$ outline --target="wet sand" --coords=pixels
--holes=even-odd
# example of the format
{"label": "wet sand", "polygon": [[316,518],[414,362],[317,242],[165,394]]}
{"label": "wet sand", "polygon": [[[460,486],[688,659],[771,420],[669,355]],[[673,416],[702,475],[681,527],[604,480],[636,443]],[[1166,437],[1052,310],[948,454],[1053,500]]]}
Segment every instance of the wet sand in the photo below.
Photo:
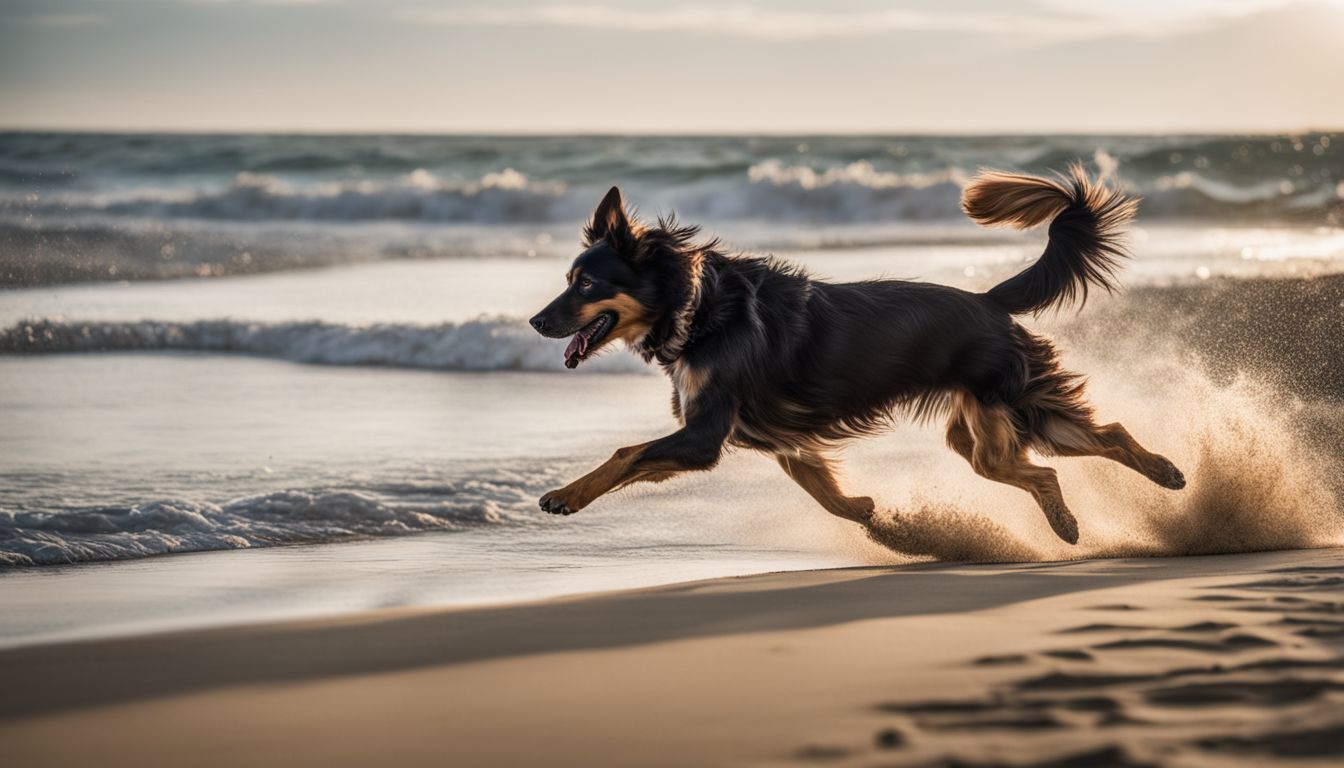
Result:
{"label": "wet sand", "polygon": [[0,736],[14,764],[369,765],[811,765],[1113,766],[1246,764],[1329,764],[1344,754],[1344,549],[1232,555],[972,566],[939,564],[768,574],[490,608],[372,612],[338,620],[285,623],[17,649],[0,653]]}

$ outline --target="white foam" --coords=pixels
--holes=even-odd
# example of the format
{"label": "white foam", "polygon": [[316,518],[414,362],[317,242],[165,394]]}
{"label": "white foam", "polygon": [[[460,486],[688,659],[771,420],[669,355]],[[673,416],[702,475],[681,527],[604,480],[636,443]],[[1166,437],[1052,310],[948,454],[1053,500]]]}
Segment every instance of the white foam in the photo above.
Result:
{"label": "white foam", "polygon": [[[183,188],[128,187],[112,192],[65,191],[0,195],[0,212],[62,220],[72,216],[102,215],[116,218],[248,221],[391,221],[472,224],[536,224],[583,221],[602,190],[595,186],[533,178],[507,166],[471,180],[446,179],[422,168],[394,178],[298,182],[267,174],[241,172],[228,181]],[[710,221],[750,220],[826,222],[961,221],[960,190],[975,168],[952,165],[924,172],[885,171],[864,160],[821,168],[769,159],[749,165],[745,171],[697,179],[625,184],[627,196],[649,210],[675,210],[687,216]],[[1325,212],[1342,199],[1333,180],[1275,179],[1234,183],[1192,170],[1141,178],[1117,177],[1145,200],[1144,219],[1243,216],[1251,212],[1261,219]],[[1103,153],[1094,158],[1104,173],[1117,174],[1115,161]]]}
{"label": "white foam", "polygon": [[52,214],[87,213],[139,217],[258,221],[277,220],[394,220],[487,223],[549,221],[577,216],[582,209],[565,206],[567,185],[557,182],[533,181],[509,167],[469,182],[444,180],[421,168],[391,180],[347,180],[298,184],[270,175],[246,172],[238,173],[229,184],[182,189],[148,189],[141,187],[119,192],[88,195],[75,193],[8,201],[11,206]]}
{"label": "white foam", "polygon": [[[312,364],[397,367],[452,371],[564,371],[564,341],[540,337],[522,320],[496,317],[426,326],[392,324],[346,325],[314,321],[263,323],[224,319],[192,322],[90,322],[46,320],[23,321],[0,332],[0,353],[74,353],[120,351],[183,351],[244,354]],[[640,359],[619,349],[620,343],[612,343],[601,354],[579,366],[578,372],[643,373],[652,369]]]}
{"label": "white foam", "polygon": [[470,482],[428,493],[387,493],[387,489],[323,490],[284,490],[217,503],[194,499],[168,498],[127,505],[38,512],[0,510],[0,567],[126,559],[159,554],[325,542],[435,531],[453,531],[476,526],[505,523],[513,519],[506,510],[527,495],[522,488],[499,483]]}

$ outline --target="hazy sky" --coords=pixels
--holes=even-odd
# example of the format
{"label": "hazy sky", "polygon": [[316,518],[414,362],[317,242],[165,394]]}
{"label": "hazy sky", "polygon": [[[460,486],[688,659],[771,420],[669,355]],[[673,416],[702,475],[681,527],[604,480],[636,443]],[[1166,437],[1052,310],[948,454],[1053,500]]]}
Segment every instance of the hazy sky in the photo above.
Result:
{"label": "hazy sky", "polygon": [[1344,125],[1344,0],[828,0],[819,3],[790,0],[576,0],[572,3],[534,0],[0,0],[0,126],[196,130],[615,132],[929,132],[1290,130]]}

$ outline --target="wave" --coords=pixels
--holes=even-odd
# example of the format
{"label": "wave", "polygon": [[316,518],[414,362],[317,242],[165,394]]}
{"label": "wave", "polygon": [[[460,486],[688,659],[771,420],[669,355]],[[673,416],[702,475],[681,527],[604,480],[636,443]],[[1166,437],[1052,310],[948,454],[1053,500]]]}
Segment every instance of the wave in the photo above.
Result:
{"label": "wave", "polygon": [[[35,354],[135,351],[177,351],[243,354],[313,364],[348,366],[380,366],[449,371],[564,371],[563,341],[539,337],[522,319],[482,318],[470,321],[427,326],[388,324],[353,326],[313,321],[264,323],[229,320],[207,320],[192,322],[82,322],[45,319],[18,323],[0,332],[0,353]],[[608,353],[586,362],[578,371],[610,373],[643,373],[651,369],[638,358],[626,353]]]}
{"label": "wave", "polygon": [[[604,186],[533,178],[508,166],[466,182],[443,178],[422,168],[394,178],[298,182],[271,175],[243,171],[226,183],[187,188],[149,189],[138,187],[110,192],[59,192],[0,195],[0,212],[12,217],[60,220],[84,216],[163,220],[175,219],[244,222],[402,222],[493,225],[545,224],[582,221],[600,195]],[[626,184],[627,195],[648,210],[675,210],[686,216],[712,221],[776,221],[828,223],[965,221],[960,210],[960,189],[976,166],[944,165],[937,170],[914,172],[885,171],[866,159],[830,167],[768,159],[733,172],[689,180],[675,167],[640,176]],[[1144,199],[1144,219],[1228,219],[1325,223],[1344,218],[1344,182],[1329,175],[1228,180],[1211,173],[1192,170],[1129,178],[1120,167],[1120,179]],[[609,179],[622,179],[615,170]]]}
{"label": "wave", "polygon": [[900,173],[880,170],[866,160],[818,170],[808,165],[788,164],[772,159],[750,166],[745,176],[681,194],[675,207],[689,214],[714,219],[756,219],[844,223],[874,221],[929,221],[962,219],[960,208],[961,187],[970,174],[956,168],[924,173]]}
{"label": "wave", "polygon": [[271,175],[243,172],[225,186],[183,190],[141,190],[116,195],[64,196],[28,205],[44,213],[52,208],[69,213],[88,213],[138,217],[257,221],[282,220],[351,221],[399,220],[462,223],[497,223],[551,221],[574,212],[565,208],[565,184],[533,181],[509,167],[468,182],[448,181],[420,168],[393,180],[336,181],[296,184]]}
{"label": "wave", "polygon": [[[825,223],[838,222],[963,220],[959,198],[964,184],[976,171],[957,167],[922,173],[899,173],[880,170],[866,160],[819,171],[807,165],[787,165],[775,159],[750,167],[743,183],[682,198],[680,209],[711,218],[742,219],[757,218]],[[1142,215],[1145,219],[1248,218],[1259,220],[1322,220],[1344,208],[1344,181],[1336,184],[1333,179],[1270,179],[1235,183],[1189,170],[1137,180],[1120,177],[1119,182],[1143,198]],[[1102,175],[1118,173],[1115,159],[1100,150],[1092,159]]]}
{"label": "wave", "polygon": [[509,508],[530,495],[518,484],[477,480],[440,488],[282,490],[218,503],[180,498],[148,501],[141,503],[43,511],[0,511],[0,566],[26,566],[126,559],[160,554],[317,543],[438,531],[451,531],[510,522]]}

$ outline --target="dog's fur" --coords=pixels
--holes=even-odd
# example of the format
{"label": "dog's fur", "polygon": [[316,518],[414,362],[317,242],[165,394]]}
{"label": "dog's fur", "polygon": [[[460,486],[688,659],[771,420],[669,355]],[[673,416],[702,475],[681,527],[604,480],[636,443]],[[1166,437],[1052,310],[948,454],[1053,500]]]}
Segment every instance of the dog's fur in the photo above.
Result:
{"label": "dog's fur", "polygon": [[861,523],[869,522],[875,506],[870,498],[844,495],[835,479],[827,453],[843,440],[876,432],[898,414],[947,419],[947,442],[981,475],[1031,492],[1059,537],[1074,544],[1079,533],[1052,470],[1029,462],[1028,449],[1049,456],[1102,456],[1124,464],[1166,488],[1183,488],[1184,479],[1172,462],[1141,447],[1120,424],[1097,425],[1083,397],[1083,380],[1060,368],[1053,345],[1016,323],[1012,317],[1086,300],[1089,287],[1112,289],[1114,271],[1124,254],[1117,237],[1136,211],[1137,201],[1090,179],[1078,167],[1053,179],[989,171],[970,181],[963,195],[963,210],[980,224],[1027,228],[1050,221],[1048,245],[1037,262],[982,295],[935,284],[889,280],[836,284],[814,280],[798,268],[770,258],[722,254],[715,241],[697,242],[698,230],[667,217],[648,227],[627,213],[618,188],[605,195],[585,230],[585,248],[568,273],[569,288],[530,322],[546,337],[576,336],[566,352],[566,366],[575,367],[612,339],[622,339],[641,356],[662,366],[673,382],[672,409],[683,427],[666,437],[618,450],[609,461],[566,487],[546,493],[539,504],[548,512],[571,515],[614,488],[715,466],[726,444],[773,453],[785,472],[831,513]]}

